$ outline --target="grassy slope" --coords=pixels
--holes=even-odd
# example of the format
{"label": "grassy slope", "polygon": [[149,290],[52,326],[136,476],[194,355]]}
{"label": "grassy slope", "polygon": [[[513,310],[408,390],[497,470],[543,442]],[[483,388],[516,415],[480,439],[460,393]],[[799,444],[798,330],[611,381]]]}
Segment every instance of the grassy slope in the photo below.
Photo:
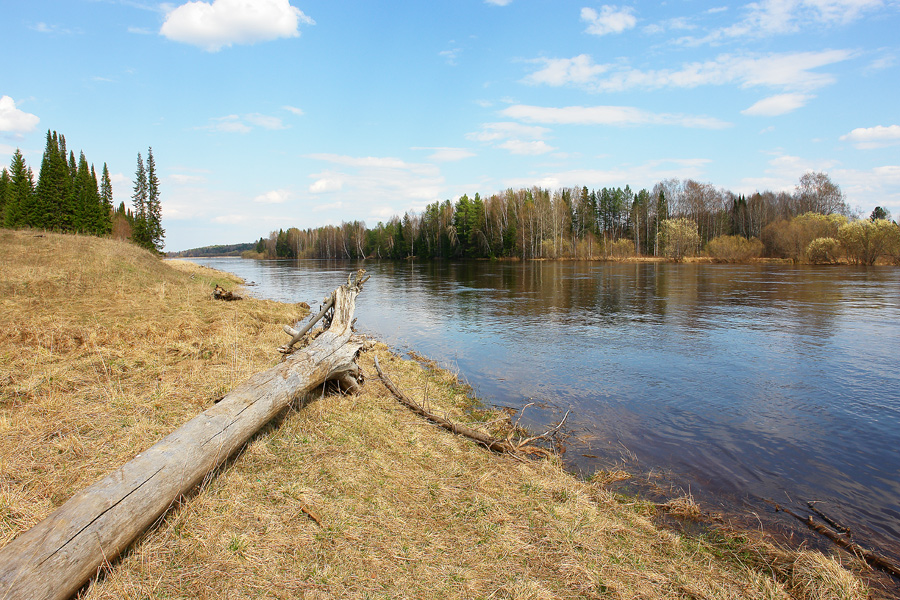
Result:
{"label": "grassy slope", "polygon": [[[653,526],[654,505],[617,498],[598,483],[579,482],[553,461],[527,463],[493,455],[481,447],[426,424],[398,405],[373,377],[358,397],[332,396],[313,399],[262,430],[248,446],[198,492],[179,505],[84,592],[84,598],[557,598],[864,598],[865,588],[834,560],[815,553],[791,553],[729,534],[686,537]],[[257,300],[221,304],[208,299],[214,282],[231,289],[238,283],[224,274],[184,264],[164,263],[131,246],[99,239],[0,230],[0,497],[0,547],[84,487],[165,435],[252,373],[274,364],[283,335],[279,327],[302,316],[297,307]],[[401,387],[418,399],[428,395],[433,410],[466,419],[467,396],[451,374],[397,358],[377,344],[361,356],[362,368],[374,377],[374,354]]]}

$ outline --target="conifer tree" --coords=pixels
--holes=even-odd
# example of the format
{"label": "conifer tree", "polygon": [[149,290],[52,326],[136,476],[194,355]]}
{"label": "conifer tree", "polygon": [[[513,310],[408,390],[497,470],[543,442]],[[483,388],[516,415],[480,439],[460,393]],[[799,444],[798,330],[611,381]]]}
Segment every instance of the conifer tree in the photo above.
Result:
{"label": "conifer tree", "polygon": [[147,175],[141,154],[138,153],[136,170],[132,196],[134,221],[132,233],[132,241],[138,245],[149,249],[151,243],[149,230],[147,222],[148,196],[148,184]]}
{"label": "conifer tree", "polygon": [[164,246],[164,236],[165,232],[161,223],[161,205],[159,195],[159,181],[156,171],[155,161],[152,151],[152,146],[148,150],[146,175],[147,173],[147,196],[146,217],[148,233],[148,240],[154,250],[161,251]]}
{"label": "conifer tree", "polygon": [[34,200],[34,185],[31,170],[27,166],[20,150],[16,149],[10,165],[9,178],[6,194],[6,206],[3,217],[2,225],[11,228],[17,228],[25,225],[25,211],[29,210]]}
{"label": "conifer tree", "polygon": [[40,170],[35,200],[26,212],[24,224],[31,227],[68,231],[72,231],[74,216],[74,208],[71,203],[73,186],[68,164],[64,152],[65,138],[47,130],[47,143]]}
{"label": "conifer tree", "polygon": [[[113,208],[113,193],[112,186],[107,164],[104,163],[99,189],[101,205],[101,211],[103,218],[103,229],[102,234],[109,234],[112,230]],[[124,212],[124,204],[123,206],[123,214]]]}
{"label": "conifer tree", "polygon": [[7,191],[10,186],[10,178],[8,170],[4,167],[0,173],[0,227],[5,223],[6,208],[8,203],[7,196]]}

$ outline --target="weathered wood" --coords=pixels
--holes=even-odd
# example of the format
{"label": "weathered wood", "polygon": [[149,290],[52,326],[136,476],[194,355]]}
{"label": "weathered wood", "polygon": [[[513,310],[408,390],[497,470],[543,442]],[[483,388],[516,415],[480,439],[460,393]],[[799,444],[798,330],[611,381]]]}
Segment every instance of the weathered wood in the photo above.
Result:
{"label": "weathered wood", "polygon": [[317,337],[309,346],[292,354],[277,366],[256,375],[162,440],[101,480],[76,494],[55,512],[0,550],[0,599],[68,599],[108,561],[114,559],[181,497],[199,484],[264,425],[294,401],[330,380],[359,371],[354,361],[363,344],[351,340],[351,321],[362,280],[360,271],[356,283],[338,288],[333,296],[334,312],[330,328]]}
{"label": "weathered wood", "polygon": [[298,331],[288,326],[284,326],[284,330],[287,334],[292,336],[291,341],[278,349],[283,353],[290,353],[294,345],[301,340],[303,336],[320,320],[323,318],[327,311],[333,307],[335,299],[332,295],[324,304],[319,313],[305,326]]}
{"label": "weathered wood", "polygon": [[838,533],[815,521],[811,515],[805,517],[797,513],[770,500],[765,501],[774,506],[776,512],[781,511],[804,523],[809,528],[828,538],[837,545],[851,552],[862,559],[871,566],[891,575],[900,581],[900,566],[883,556],[867,549],[850,540],[842,534]]}
{"label": "weathered wood", "polygon": [[517,454],[518,448],[508,441],[499,439],[477,430],[451,421],[441,416],[429,412],[401,391],[383,372],[376,356],[375,365],[377,373],[387,387],[401,403],[417,414],[438,425],[458,435],[463,435],[485,446],[491,450],[500,453]]}

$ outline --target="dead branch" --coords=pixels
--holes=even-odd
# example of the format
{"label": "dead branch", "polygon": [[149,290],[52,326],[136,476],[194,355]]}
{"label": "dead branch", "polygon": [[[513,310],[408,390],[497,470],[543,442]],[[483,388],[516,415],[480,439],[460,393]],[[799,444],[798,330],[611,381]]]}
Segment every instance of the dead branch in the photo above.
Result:
{"label": "dead branch", "polygon": [[900,567],[885,557],[862,547],[824,525],[815,521],[811,515],[804,517],[789,508],[783,507],[771,500],[764,500],[775,508],[776,512],[781,511],[806,524],[809,528],[826,537],[836,544],[863,559],[871,566],[889,574],[900,580]]}
{"label": "dead branch", "polygon": [[816,514],[834,529],[852,538],[852,532],[849,528],[842,525],[819,509],[815,505],[819,501],[808,501],[807,504],[810,510]]}
{"label": "dead branch", "polygon": [[382,370],[377,357],[375,357],[375,366],[379,376],[387,387],[401,403],[417,414],[438,425],[456,434],[465,436],[483,445],[496,452],[514,454],[518,453],[516,447],[504,440],[500,440],[464,425],[454,423],[445,418],[427,411],[401,391]]}
{"label": "dead branch", "polygon": [[440,426],[454,433],[471,439],[496,452],[510,454],[514,456],[534,455],[547,458],[553,454],[545,449],[530,444],[539,439],[546,439],[560,430],[564,422],[565,418],[554,428],[538,436],[531,437],[524,441],[514,442],[508,437],[504,439],[499,439],[465,425],[457,423],[428,411],[401,391],[382,370],[377,357],[374,358],[375,366],[379,376],[386,386],[399,401],[415,413]]}

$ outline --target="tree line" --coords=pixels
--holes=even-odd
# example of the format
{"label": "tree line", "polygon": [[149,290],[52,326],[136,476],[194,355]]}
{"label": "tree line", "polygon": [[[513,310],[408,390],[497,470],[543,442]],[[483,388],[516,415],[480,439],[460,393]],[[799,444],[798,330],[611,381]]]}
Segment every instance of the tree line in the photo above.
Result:
{"label": "tree line", "polygon": [[98,236],[109,236],[119,239],[129,239],[141,246],[158,252],[163,248],[164,232],[161,222],[161,209],[158,178],[152,148],[148,149],[146,167],[139,152],[132,199],[134,210],[126,208],[124,202],[114,209],[113,189],[108,168],[105,162],[99,179],[93,164],[89,164],[82,150],[76,162],[74,151],[68,150],[65,136],[48,129],[45,149],[37,179],[18,148],[14,153],[9,166],[0,172],[0,226],[8,228],[30,228]]}
{"label": "tree line", "polygon": [[[258,241],[254,250],[244,255],[263,258],[329,258],[333,259],[382,258],[518,258],[522,259],[561,258],[623,258],[629,256],[668,256],[677,260],[703,249],[737,261],[760,255],[805,259],[806,246],[801,253],[784,239],[797,235],[787,223],[805,214],[839,216],[846,222],[853,216],[840,188],[826,173],[804,173],[793,193],[764,191],[747,196],[693,180],[665,179],[650,189],[633,190],[630,186],[590,190],[585,186],[551,190],[538,187],[506,191],[486,197],[464,195],[455,202],[446,200],[428,205],[421,213],[408,212],[368,229],[363,222],[355,221],[312,229],[283,228]],[[878,217],[889,217],[880,207]],[[837,229],[829,232],[836,241]]]}

